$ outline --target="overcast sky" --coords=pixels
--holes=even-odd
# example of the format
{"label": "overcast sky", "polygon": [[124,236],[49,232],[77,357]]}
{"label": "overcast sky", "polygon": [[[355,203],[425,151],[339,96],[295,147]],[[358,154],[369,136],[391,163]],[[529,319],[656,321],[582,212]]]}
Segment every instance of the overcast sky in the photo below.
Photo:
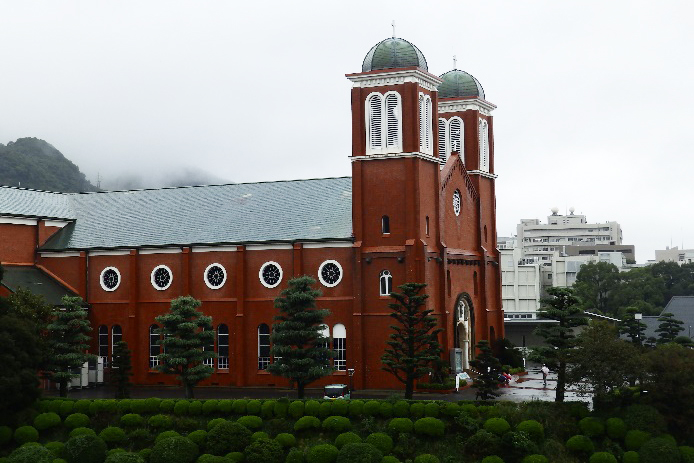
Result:
{"label": "overcast sky", "polygon": [[99,173],[104,183],[126,171],[139,170],[144,177],[193,168],[200,169],[226,181],[245,182],[351,175],[349,156],[351,148],[350,85],[343,74],[360,71],[364,56],[374,44],[392,35],[391,21],[396,20],[396,35],[415,43],[427,58],[430,72],[439,75],[453,68],[453,54],[458,56],[458,66],[481,80],[487,99],[499,107],[494,112],[499,236],[510,236],[521,218],[546,218],[554,205],[563,212],[572,206],[592,222],[619,221],[626,244],[635,244],[639,263],[654,258],[654,250],[673,244],[694,248],[692,201],[694,83],[692,3],[685,1],[459,1],[442,2],[376,1],[117,1],[0,1],[0,143],[31,135],[50,142],[84,171],[93,183]]}

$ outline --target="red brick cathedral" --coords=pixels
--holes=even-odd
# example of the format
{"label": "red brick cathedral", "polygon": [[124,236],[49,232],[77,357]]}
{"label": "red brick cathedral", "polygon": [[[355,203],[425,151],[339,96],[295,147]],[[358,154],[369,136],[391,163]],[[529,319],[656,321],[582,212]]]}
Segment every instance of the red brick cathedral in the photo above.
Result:
{"label": "red brick cathedral", "polygon": [[317,306],[331,310],[323,331],[333,340],[335,373],[316,384],[345,383],[348,369],[354,369],[355,388],[399,388],[403,385],[381,369],[381,358],[390,329],[389,293],[405,282],[426,282],[429,304],[443,329],[440,341],[457,369],[466,368],[477,341],[503,336],[499,258],[496,243],[494,154],[492,104],[486,101],[481,84],[468,73],[454,69],[439,77],[428,72],[427,60],[416,46],[400,38],[389,38],[375,45],[366,55],[360,72],[345,76],[352,82],[352,177],[74,194],[66,194],[7,187],[0,187],[0,261],[6,270],[0,294],[5,296],[23,286],[43,295],[57,305],[61,294],[78,294],[87,302],[94,334],[92,352],[108,361],[114,342],[125,340],[133,351],[135,384],[174,384],[172,377],[156,372],[158,347],[155,317],[167,311],[173,298],[189,294],[202,301],[202,311],[213,318],[216,331],[214,373],[203,385],[265,386],[286,385],[286,381],[266,372],[270,362],[270,332],[276,311],[272,303],[293,276],[313,275],[322,294]]}

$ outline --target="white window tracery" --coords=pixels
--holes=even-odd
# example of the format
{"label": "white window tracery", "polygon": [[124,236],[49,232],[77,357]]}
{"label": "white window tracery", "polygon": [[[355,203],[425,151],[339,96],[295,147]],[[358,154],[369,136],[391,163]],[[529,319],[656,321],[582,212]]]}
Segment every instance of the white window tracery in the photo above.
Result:
{"label": "white window tracery", "polygon": [[333,349],[335,353],[334,364],[335,369],[339,371],[346,371],[346,330],[344,324],[336,324],[333,328]]}
{"label": "white window tracery", "polygon": [[392,276],[389,270],[382,270],[380,273],[379,278],[380,296],[389,296],[392,291]]}

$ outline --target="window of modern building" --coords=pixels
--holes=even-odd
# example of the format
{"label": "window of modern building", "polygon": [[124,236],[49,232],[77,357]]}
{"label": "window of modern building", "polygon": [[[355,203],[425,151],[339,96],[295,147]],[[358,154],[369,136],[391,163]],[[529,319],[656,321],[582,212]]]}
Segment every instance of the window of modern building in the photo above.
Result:
{"label": "window of modern building", "polygon": [[379,277],[380,287],[380,296],[389,296],[392,291],[392,276],[389,270],[382,270]]}
{"label": "window of modern building", "polygon": [[258,337],[258,370],[266,370],[270,362],[271,357],[270,354],[270,330],[267,324],[262,324],[257,327]]}
{"label": "window of modern building", "polygon": [[336,324],[333,328],[333,349],[335,353],[334,362],[335,369],[339,371],[346,371],[346,330],[344,324]]}
{"label": "window of modern building", "polygon": [[155,367],[159,365],[159,359],[158,357],[161,352],[160,340],[160,336],[157,332],[158,328],[158,325],[154,324],[149,327],[149,334],[150,356],[149,365],[150,369],[154,369]]}
{"label": "window of modern building", "polygon": [[382,234],[388,234],[390,233],[389,216],[385,215],[383,216],[382,217]]}
{"label": "window of modern building", "polygon": [[218,369],[229,369],[229,330],[227,324],[220,324],[217,331],[218,355]]}

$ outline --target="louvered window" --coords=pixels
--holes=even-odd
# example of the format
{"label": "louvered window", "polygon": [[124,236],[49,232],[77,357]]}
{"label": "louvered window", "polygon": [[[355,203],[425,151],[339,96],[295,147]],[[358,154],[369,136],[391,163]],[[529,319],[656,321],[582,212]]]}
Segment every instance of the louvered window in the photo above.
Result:
{"label": "louvered window", "polygon": [[489,172],[489,152],[488,129],[488,122],[483,119],[479,119],[479,140],[480,162],[480,170],[485,172]]}
{"label": "louvered window", "polygon": [[453,117],[450,122],[450,146],[451,152],[458,152],[462,159],[462,128],[463,124],[461,119],[457,117]]}
{"label": "louvered window", "polygon": [[446,126],[447,128],[446,120],[441,117],[438,121],[438,152],[441,164],[445,164],[448,154],[446,143],[447,138],[446,135]]}
{"label": "louvered window", "polygon": [[393,149],[400,147],[400,112],[399,95],[395,93],[388,93],[385,98],[385,102],[387,118],[387,151],[391,153]]}
{"label": "louvered window", "polygon": [[432,154],[432,134],[431,125],[432,113],[431,98],[427,95],[420,93],[419,100],[419,117],[420,139],[420,151],[427,154]]}
{"label": "louvered window", "polygon": [[380,152],[382,146],[382,96],[379,94],[372,94],[368,100],[368,138],[367,142],[370,152]]}
{"label": "louvered window", "polygon": [[367,154],[397,153],[402,151],[402,119],[401,98],[398,92],[392,91],[383,95],[379,93],[373,93],[368,96],[366,101],[367,121]]}

